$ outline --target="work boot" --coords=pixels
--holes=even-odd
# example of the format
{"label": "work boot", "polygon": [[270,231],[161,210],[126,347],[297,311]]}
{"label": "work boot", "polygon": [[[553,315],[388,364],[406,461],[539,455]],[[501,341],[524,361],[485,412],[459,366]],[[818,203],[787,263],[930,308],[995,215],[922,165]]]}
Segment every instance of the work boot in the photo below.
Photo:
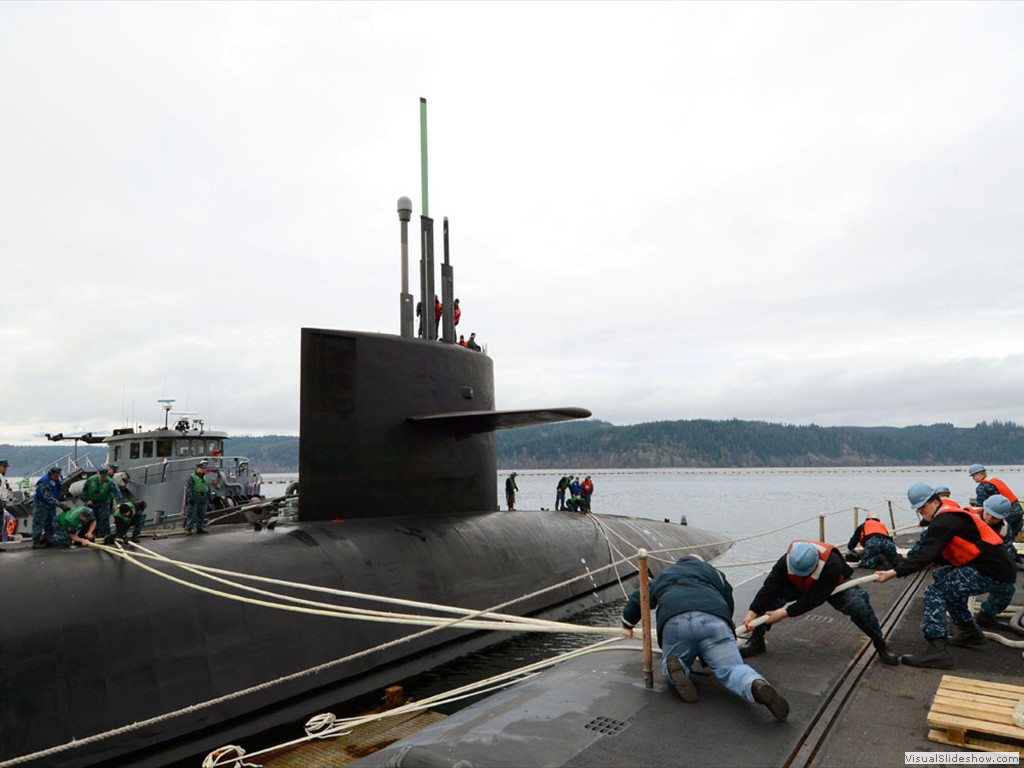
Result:
{"label": "work boot", "polygon": [[894,666],[899,665],[900,661],[899,656],[886,644],[884,640],[874,640],[873,645],[882,663],[887,665]]}
{"label": "work boot", "polygon": [[782,722],[787,718],[789,711],[789,704],[764,678],[758,678],[753,681],[751,689],[754,700],[768,708],[777,721]]}
{"label": "work boot", "polygon": [[34,540],[32,544],[32,549],[40,549],[45,548],[49,545],[47,543],[41,540]]}
{"label": "work boot", "polygon": [[902,664],[914,667],[926,668],[949,669],[954,668],[954,661],[946,646],[946,638],[926,638],[927,648],[921,653],[917,654],[903,655],[901,659]]}
{"label": "work boot", "polygon": [[972,619],[967,622],[951,624],[947,641],[949,645],[960,647],[981,646],[985,645],[986,641],[984,634],[978,627]]}
{"label": "work boot", "polygon": [[138,544],[140,541],[140,537],[136,535],[134,535],[130,538],[130,542],[134,544]]}
{"label": "work boot", "polygon": [[980,628],[991,630],[1007,629],[1007,626],[999,621],[998,617],[994,615],[979,612],[974,618],[976,625]]}
{"label": "work boot", "polygon": [[697,701],[697,691],[695,685],[687,674],[685,669],[680,659],[675,656],[669,656],[666,662],[669,678],[673,686],[682,699],[687,702],[692,703]]}
{"label": "work boot", "polygon": [[742,658],[748,658],[756,656],[766,652],[765,633],[763,626],[755,628],[748,639],[739,649]]}
{"label": "work boot", "polygon": [[890,570],[895,566],[890,561],[885,555],[879,555],[877,558],[878,568],[877,566],[876,570]]}
{"label": "work boot", "polygon": [[110,534],[103,538],[103,544],[109,546],[114,544],[116,538],[115,534]]}

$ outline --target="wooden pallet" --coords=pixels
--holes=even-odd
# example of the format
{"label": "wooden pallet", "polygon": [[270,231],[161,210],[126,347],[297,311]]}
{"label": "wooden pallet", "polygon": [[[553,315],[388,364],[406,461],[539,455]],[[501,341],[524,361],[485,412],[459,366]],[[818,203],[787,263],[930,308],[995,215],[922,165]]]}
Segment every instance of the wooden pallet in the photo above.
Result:
{"label": "wooden pallet", "polygon": [[1015,724],[1012,717],[1015,707],[1024,697],[1024,687],[1000,683],[995,683],[943,674],[927,718],[930,729],[928,738],[933,741],[976,750],[1007,752],[1016,752],[1024,758],[1024,729]]}

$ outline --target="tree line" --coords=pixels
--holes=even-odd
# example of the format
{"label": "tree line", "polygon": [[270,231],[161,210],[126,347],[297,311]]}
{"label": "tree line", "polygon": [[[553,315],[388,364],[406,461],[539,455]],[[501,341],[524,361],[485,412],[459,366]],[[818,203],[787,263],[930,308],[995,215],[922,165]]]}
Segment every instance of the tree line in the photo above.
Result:
{"label": "tree line", "polygon": [[[556,469],[566,467],[611,468],[820,467],[857,466],[953,466],[977,463],[997,465],[1024,465],[1024,428],[1012,422],[983,422],[969,428],[956,428],[951,423],[902,427],[828,427],[734,420],[698,420],[664,421],[622,426],[592,419],[498,431],[496,437],[498,466],[526,469]],[[263,473],[298,472],[299,437],[283,435],[255,437],[233,437],[224,444],[227,455],[245,455]],[[0,457],[9,460],[11,477],[38,473],[70,453],[70,445],[26,446],[0,445]],[[105,446],[79,446],[79,458],[88,455],[95,465],[105,460]]]}

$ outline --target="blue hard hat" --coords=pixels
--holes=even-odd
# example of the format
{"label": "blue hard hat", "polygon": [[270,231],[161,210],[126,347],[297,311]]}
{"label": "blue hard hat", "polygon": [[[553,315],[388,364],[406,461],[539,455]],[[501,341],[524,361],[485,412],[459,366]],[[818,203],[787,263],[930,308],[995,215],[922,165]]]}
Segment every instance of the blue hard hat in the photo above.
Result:
{"label": "blue hard hat", "polygon": [[972,464],[968,470],[968,474],[972,475],[977,473],[986,471],[986,468],[981,464]]}
{"label": "blue hard hat", "polygon": [[932,487],[925,483],[921,482],[917,482],[908,489],[907,496],[914,510],[918,510],[931,498],[935,495],[936,491]]}
{"label": "blue hard hat", "polygon": [[790,573],[799,576],[808,576],[813,572],[819,560],[818,550],[811,544],[807,542],[798,542],[793,545],[788,556],[788,569]]}
{"label": "blue hard hat", "polygon": [[945,493],[950,495],[951,491],[947,486],[941,485],[937,486],[933,489],[935,494]]}
{"label": "blue hard hat", "polygon": [[983,508],[985,512],[994,517],[1001,519],[1006,519],[1012,510],[1011,504],[1006,497],[997,494],[986,499],[983,504]]}

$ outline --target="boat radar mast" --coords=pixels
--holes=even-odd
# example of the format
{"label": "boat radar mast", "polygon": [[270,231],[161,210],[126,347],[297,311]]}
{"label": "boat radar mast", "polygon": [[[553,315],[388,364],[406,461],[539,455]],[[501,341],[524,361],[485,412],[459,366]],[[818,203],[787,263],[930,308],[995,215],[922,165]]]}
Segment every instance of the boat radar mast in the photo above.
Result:
{"label": "boat radar mast", "polygon": [[165,420],[164,429],[168,429],[169,414],[175,399],[158,399],[157,403],[160,403],[165,412]]}

